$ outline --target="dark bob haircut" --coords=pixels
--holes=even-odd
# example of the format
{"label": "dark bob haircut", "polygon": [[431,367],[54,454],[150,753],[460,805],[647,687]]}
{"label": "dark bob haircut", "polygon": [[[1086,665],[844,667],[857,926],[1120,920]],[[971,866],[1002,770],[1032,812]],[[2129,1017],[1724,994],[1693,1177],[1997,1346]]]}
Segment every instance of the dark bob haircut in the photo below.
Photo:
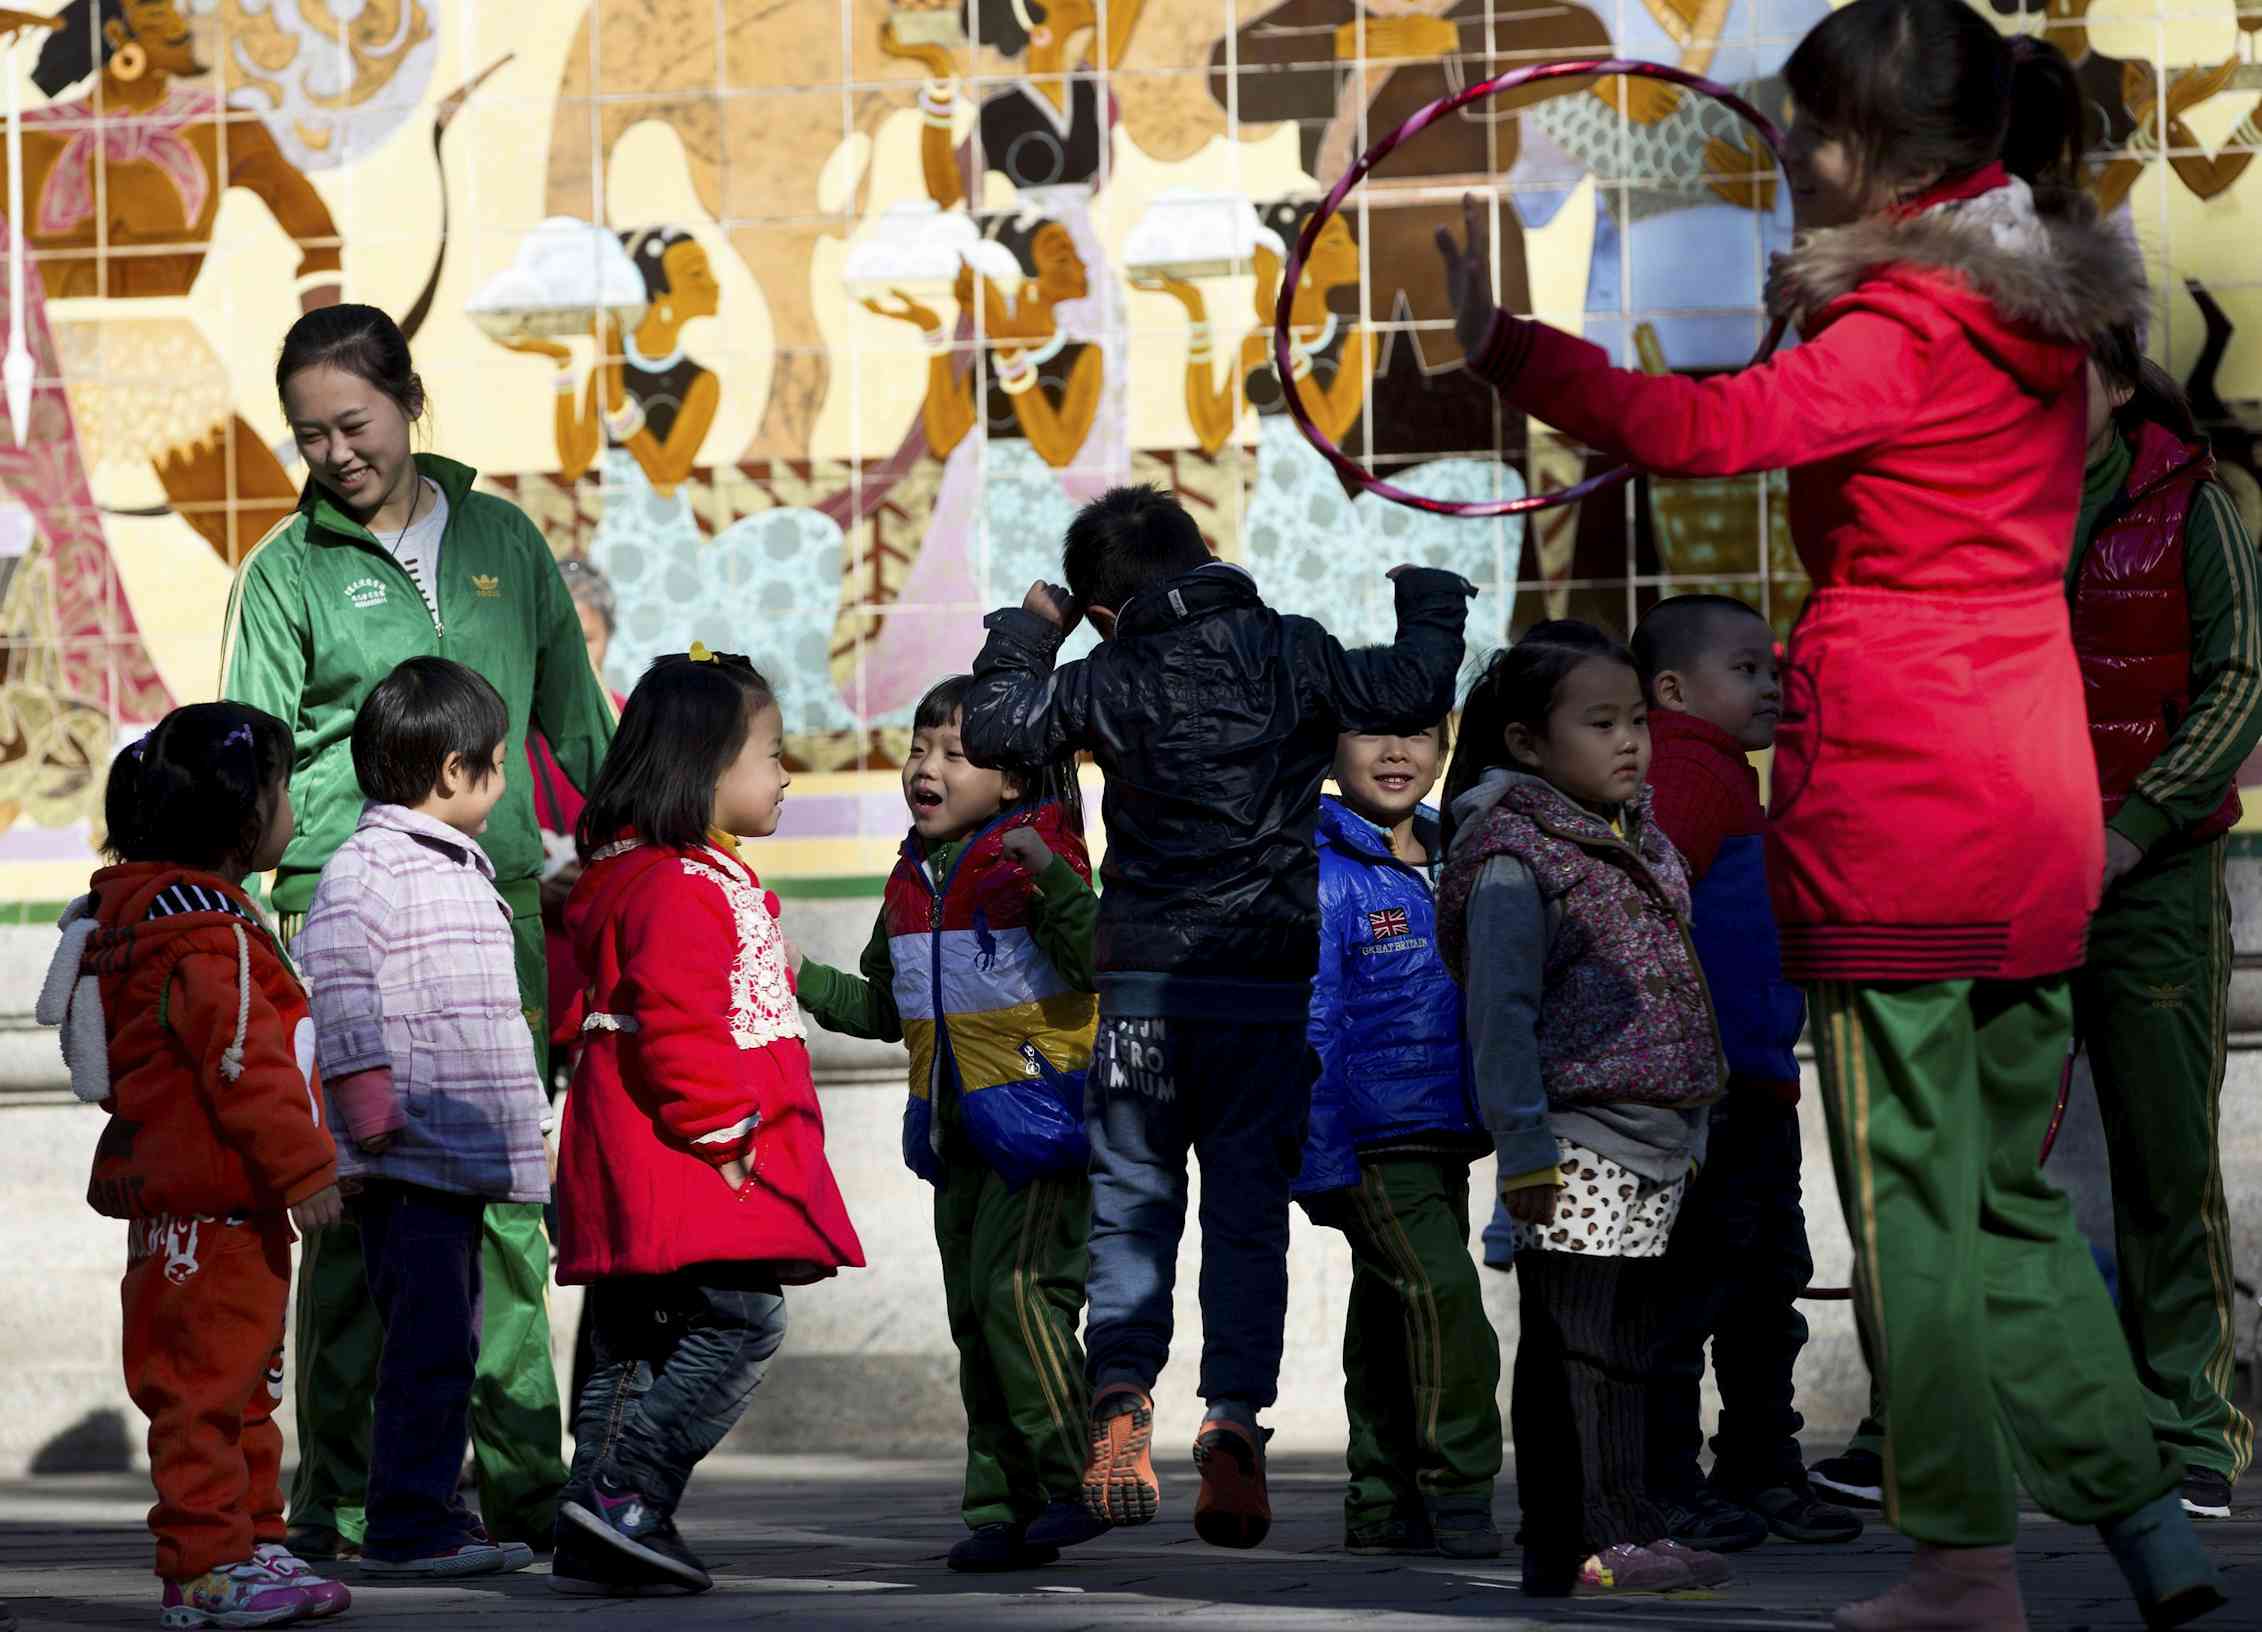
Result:
{"label": "dark bob haircut", "polygon": [[1506,746],[1506,730],[1512,723],[1543,735],[1563,680],[1582,664],[1599,658],[1639,672],[1628,647],[1607,632],[1583,621],[1563,619],[1540,622],[1512,645],[1495,652],[1472,684],[1463,704],[1459,735],[1460,746],[1450,763],[1441,800],[1442,844],[1449,855],[1454,835],[1454,807],[1491,769],[1516,769]]}
{"label": "dark bob haircut", "polygon": [[[1060,805],[1066,825],[1080,835],[1084,830],[1084,812],[1075,751],[1070,751],[1049,764],[1035,767],[1007,766],[999,768],[1020,792],[1016,804],[1034,807],[1048,802]],[[954,675],[936,684],[921,698],[914,715],[913,732],[927,732],[948,727],[959,721],[974,678],[970,674]]]}
{"label": "dark bob haircut", "polygon": [[257,850],[275,798],[285,797],[294,762],[293,735],[281,719],[241,703],[220,702],[189,705],[167,714],[151,732],[120,754],[111,767],[105,794],[106,854],[121,863],[169,862],[210,871],[248,865]]}
{"label": "dark bob haircut", "polygon": [[1080,607],[1101,607],[1117,612],[1138,593],[1200,568],[1213,558],[1196,522],[1171,493],[1150,485],[1115,487],[1083,506],[1068,527],[1062,560],[1067,587]]}
{"label": "dark bob haircut", "polygon": [[703,658],[678,653],[656,659],[632,692],[576,829],[577,850],[586,864],[595,851],[629,833],[655,845],[686,849],[705,842],[712,828],[716,786],[746,744],[754,717],[777,700],[771,684],[745,657],[719,653]]}
{"label": "dark bob haircut", "polygon": [[2092,347],[2091,356],[2107,384],[2129,394],[2127,401],[2115,410],[2115,419],[2124,433],[2132,434],[2144,422],[2158,423],[2188,443],[2200,440],[2193,409],[2184,390],[2166,370],[2146,356],[2133,325],[2118,325],[2104,333]]}
{"label": "dark bob haircut", "polygon": [[460,755],[472,785],[482,785],[492,772],[493,757],[509,736],[510,717],[502,696],[483,676],[461,664],[435,657],[418,657],[401,663],[371,692],[357,716],[351,738],[352,764],[365,797],[378,803],[415,808],[435,791],[449,758]]}

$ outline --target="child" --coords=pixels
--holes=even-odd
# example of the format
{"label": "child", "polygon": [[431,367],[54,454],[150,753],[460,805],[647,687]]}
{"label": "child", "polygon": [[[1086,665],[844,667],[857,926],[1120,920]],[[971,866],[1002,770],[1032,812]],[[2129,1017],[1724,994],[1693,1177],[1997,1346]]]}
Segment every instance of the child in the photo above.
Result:
{"label": "child", "polygon": [[912,1044],[911,1080],[903,1134],[906,1164],[935,1185],[935,1226],[969,1429],[962,1514],[972,1534],[950,1550],[953,1570],[1007,1570],[1038,1566],[1105,1529],[1084,1511],[1080,1490],[1087,1391],[1077,1333],[1084,1298],[1090,1201],[1082,1098],[1097,1014],[1090,947],[1098,902],[1091,888],[1073,755],[1037,773],[987,771],[966,761],[959,736],[969,675],[942,681],[919,704],[902,778],[913,821],[857,977],[813,962],[796,966],[801,1002],[827,1030]]}
{"label": "child", "polygon": [[1499,1351],[1469,1249],[1469,1162],[1493,1147],[1473,1108],[1461,993],[1437,950],[1432,881],[1443,861],[1436,813],[1422,803],[1438,777],[1447,725],[1406,733],[1344,733],[1333,772],[1341,794],[1322,798],[1319,822],[1321,940],[1308,1034],[1321,1063],[1296,1194],[1314,1221],[1343,1230],[1351,1245],[1353,1272],[1344,1342],[1345,1401],[1350,1424],[1344,1546],[1354,1553],[1440,1553],[1454,1557],[1497,1557],[1502,1545],[1492,1517],[1493,1484],[1500,1469]]}
{"label": "child", "polygon": [[2188,1618],[2223,1602],[2219,1583],[2177,1499],[2178,1466],[2148,1433],[2141,1382],[2065,1200],[2038,1169],[2071,1027],[2070,973],[2082,960],[2105,861],[2093,759],[2063,594],[2086,443],[2083,366],[2094,339],[2150,310],[2136,245],[2098,222],[2082,190],[2086,95],[2061,53],[2036,38],[2007,39],[1965,0],[1853,0],[1815,24],[1783,69],[1797,117],[1784,146],[1799,241],[1769,276],[1769,305],[1802,339],[1761,367],[1705,380],[1616,369],[1596,346],[1494,308],[1485,260],[1446,240],[1458,330],[1475,372],[1559,431],[1660,474],[1717,476],[1788,467],[1790,528],[1814,584],[1790,652],[1789,708],[1774,762],[1769,872],[1789,977],[1808,983],[1868,1356],[1885,1373],[1895,1441],[1885,1463],[1887,1510],[1920,1545],[1905,1583],[1839,1617],[1856,1632],[1938,1625],[2023,1626],[2014,1556],[2020,1480],[2052,1515],[2098,1526],[2149,1619]]}
{"label": "child", "polygon": [[[1654,816],[1685,862],[1691,881],[1694,944],[1716,1007],[1728,1072],[1727,1093],[1710,1113],[1706,1165],[1692,1181],[1667,1253],[1657,1372],[1649,1419],[1649,1482],[1676,1539],[1710,1551],[1736,1551],[1775,1535],[1801,1542],[1847,1542],[1862,1533],[1858,1516],[1817,1500],[1804,1472],[1792,1371],[1808,1331],[1796,1302],[1813,1276],[1800,1196],[1799,1070],[1793,1052],[1804,1023],[1804,1000],[1786,981],[1764,873],[1765,816],[1749,754],[1772,746],[1782,706],[1774,632],[1749,605],[1722,595],[1684,595],[1663,600],[1641,621],[1632,644],[1649,705]],[[1708,1339],[1723,1402],[1709,1484],[1697,1464],[1703,1443],[1699,1395]]]}
{"label": "child", "polygon": [[559,1162],[560,1283],[589,1285],[593,1364],[575,1411],[576,1448],[550,1584],[579,1595],[702,1592],[713,1582],[672,1521],[692,1471],[740,1418],[785,1334],[784,1285],[810,1283],[865,1260],[831,1171],[776,903],[740,854],[738,839],[774,833],[787,786],[781,713],[772,688],[745,658],[693,651],[656,660],[633,693],[578,828],[585,873],[568,907],[568,929],[590,982],[581,1030],[586,1044],[567,1097]]}
{"label": "child", "polygon": [[283,1546],[282,1433],[271,1416],[280,1398],[292,1226],[313,1231],[338,1219],[337,1154],[320,1110],[305,992],[241,886],[246,875],[274,867],[294,829],[288,786],[294,744],[283,722],[243,705],[215,703],[178,708],[115,760],[105,794],[110,865],[62,915],[63,939],[39,1001],[39,1019],[59,1026],[75,1093],[110,1112],[96,1151],[88,1199],[98,1213],[130,1222],[123,1291],[125,1372],[129,1394],[150,1419],[148,1449],[157,1502],[151,1513],[165,1627],[266,1625],[341,1613],[351,1601],[346,1587],[318,1578]]}
{"label": "child", "polygon": [[539,1205],[548,1199],[547,1104],[517,988],[510,909],[495,889],[493,864],[477,840],[505,789],[509,718],[503,699],[482,676],[450,660],[427,656],[402,663],[372,691],[352,729],[353,770],[368,801],[355,831],[326,864],[295,947],[312,984],[324,1079],[350,1143],[340,1154],[382,1338],[378,1364],[363,1566],[379,1579],[448,1577],[510,1572],[533,1561],[527,1544],[494,1542],[455,1496],[469,1441],[469,1406],[480,1342],[482,1214],[489,1201]]}
{"label": "child", "polygon": [[1449,965],[1466,988],[1477,1091],[1498,1149],[1501,1191],[1515,1223],[1514,1258],[1523,1314],[1511,1405],[1524,1518],[1524,1591],[1541,1596],[1718,1585],[1729,1573],[1718,1558],[1668,1539],[1668,1522],[1647,1489],[1645,1416],[1661,1260],[1723,1078],[1713,1013],[1685,926],[1690,898],[1682,861],[1650,815],[1646,709],[1631,658],[1620,644],[1586,623],[1548,621],[1490,661],[1464,702],[1461,745],[1447,781],[1439,937]]}
{"label": "child", "polygon": [[[1317,1066],[1305,1037],[1317,951],[1317,865],[1313,837],[1320,789],[1342,729],[1398,729],[1448,712],[1471,586],[1451,572],[1396,568],[1399,644],[1349,653],[1313,621],[1271,612],[1244,569],[1213,560],[1194,519],[1161,490],[1118,488],[1087,505],[1070,525],[1062,559],[1068,588],[1033,585],[1020,608],[994,613],[963,714],[966,752],[976,764],[1040,764],[1086,748],[1105,770],[1108,849],[1096,949],[1101,1014],[1087,1099],[1093,1182],[1088,1368],[1095,1389],[1082,1493],[1092,1515],[1121,1525],[1151,1521],[1161,1499],[1150,1459],[1152,1388],[1168,1354],[1189,1147],[1203,1166],[1202,1395],[1209,1407],[1194,1448],[1202,1479],[1195,1528],[1212,1544],[1253,1548],[1270,1527],[1257,1413],[1275,1399],[1286,1306],[1289,1197]],[[1067,631],[1088,616],[1103,643],[1087,658],[1053,669]]]}

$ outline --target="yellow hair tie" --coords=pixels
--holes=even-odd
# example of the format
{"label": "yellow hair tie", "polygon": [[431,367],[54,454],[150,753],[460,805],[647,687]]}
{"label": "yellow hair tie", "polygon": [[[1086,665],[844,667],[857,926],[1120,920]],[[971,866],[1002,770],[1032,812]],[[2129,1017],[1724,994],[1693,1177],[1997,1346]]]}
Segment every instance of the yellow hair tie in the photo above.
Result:
{"label": "yellow hair tie", "polygon": [[715,661],[714,654],[709,651],[702,642],[695,641],[691,646],[688,655],[690,661],[697,663],[711,663]]}

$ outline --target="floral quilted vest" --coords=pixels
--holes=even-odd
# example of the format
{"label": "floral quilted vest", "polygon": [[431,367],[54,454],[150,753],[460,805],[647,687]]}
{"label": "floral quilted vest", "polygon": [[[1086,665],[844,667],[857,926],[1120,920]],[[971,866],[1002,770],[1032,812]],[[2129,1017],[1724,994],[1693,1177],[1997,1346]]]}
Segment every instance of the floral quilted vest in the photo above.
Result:
{"label": "floral quilted vest", "polygon": [[1690,888],[1682,858],[1652,819],[1649,788],[1628,811],[1623,839],[1604,821],[1535,776],[1514,775],[1478,830],[1456,841],[1439,893],[1439,935],[1449,966],[1465,983],[1468,966],[1467,920],[1470,895],[1487,861],[1511,855],[1531,869],[1547,912],[1549,931],[1537,1040],[1548,1096],[1558,1106],[1625,1103],[1684,1108],[1717,1100],[1723,1090],[1724,1066],[1712,1003],[1688,931]]}

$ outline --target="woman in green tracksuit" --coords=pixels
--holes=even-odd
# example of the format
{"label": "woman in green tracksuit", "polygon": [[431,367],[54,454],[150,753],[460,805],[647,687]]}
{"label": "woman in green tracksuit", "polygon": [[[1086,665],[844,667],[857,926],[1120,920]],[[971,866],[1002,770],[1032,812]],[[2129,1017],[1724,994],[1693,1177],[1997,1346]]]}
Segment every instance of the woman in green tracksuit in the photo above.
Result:
{"label": "woman in green tracksuit", "polygon": [[[274,878],[273,899],[287,942],[297,931],[323,866],[355,828],[363,802],[349,744],[363,698],[404,659],[440,655],[474,666],[500,690],[512,715],[507,766],[523,766],[528,728],[541,730],[569,779],[590,786],[613,729],[613,709],[589,662],[575,609],[540,531],[508,501],[474,491],[470,467],[410,451],[410,430],[426,406],[401,330],[377,308],[342,304],[307,315],[288,334],[276,374],[285,412],[312,477],[295,512],[245,558],[227,608],[221,695],[268,710],[291,724],[297,741],[292,793],[299,828]],[[472,1420],[483,1519],[494,1537],[547,1546],[565,1470],[547,1315],[548,1248],[539,1206],[489,1206],[483,1260],[485,1320]],[[291,1496],[291,1548],[305,1558],[329,1557],[360,1542],[379,1331],[364,1282],[359,1241],[349,1221],[309,1238],[295,1321],[300,1461]],[[544,854],[526,781],[515,774],[482,839],[513,915],[521,996],[540,1059],[547,1055],[546,976],[537,884]]]}

